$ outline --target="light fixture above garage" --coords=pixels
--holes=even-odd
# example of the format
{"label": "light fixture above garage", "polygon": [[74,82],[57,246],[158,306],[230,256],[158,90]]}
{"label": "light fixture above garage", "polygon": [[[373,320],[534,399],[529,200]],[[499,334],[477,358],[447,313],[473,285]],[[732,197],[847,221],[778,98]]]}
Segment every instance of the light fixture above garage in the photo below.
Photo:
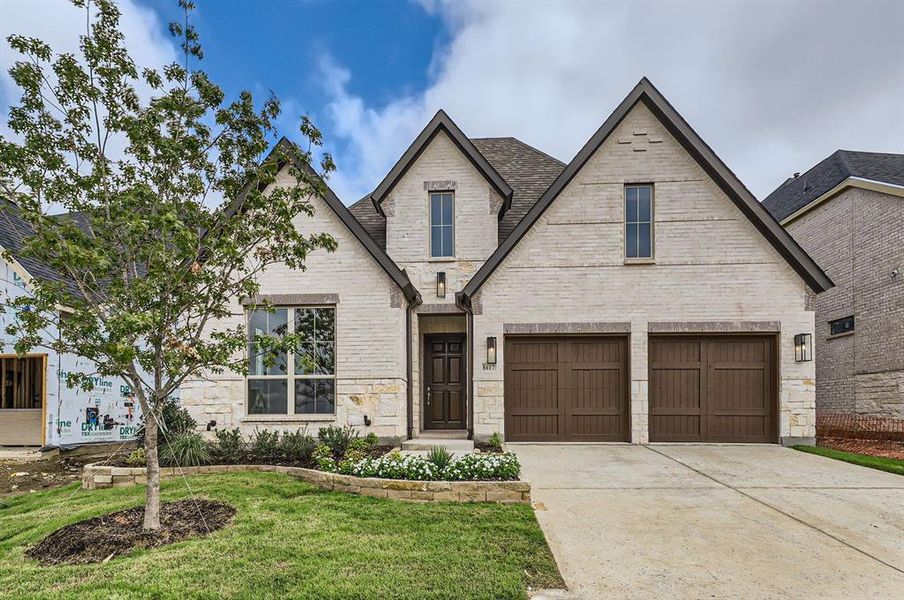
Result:
{"label": "light fixture above garage", "polygon": [[491,365],[495,365],[497,361],[497,349],[496,345],[497,341],[496,337],[490,336],[487,339],[487,358],[486,362]]}
{"label": "light fixture above garage", "polygon": [[446,272],[437,272],[436,285],[436,293],[437,297],[442,298],[446,296]]}
{"label": "light fixture above garage", "polygon": [[801,333],[794,336],[795,354],[795,362],[807,362],[812,360],[812,334],[806,333]]}

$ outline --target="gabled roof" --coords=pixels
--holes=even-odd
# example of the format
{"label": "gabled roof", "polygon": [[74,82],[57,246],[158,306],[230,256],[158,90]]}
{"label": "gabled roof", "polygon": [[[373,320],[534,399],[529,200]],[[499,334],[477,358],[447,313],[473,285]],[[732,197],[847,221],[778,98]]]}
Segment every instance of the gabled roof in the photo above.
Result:
{"label": "gabled roof", "polygon": [[876,182],[904,186],[904,154],[879,153],[838,150],[802,175],[789,178],[763,201],[764,205],[777,220],[782,221],[799,211],[836,187],[847,179],[853,177]]}
{"label": "gabled roof", "polygon": [[564,163],[513,137],[470,139],[480,152],[511,186],[513,190],[511,205],[499,221],[498,228],[498,240],[504,240],[543,193],[552,183],[565,167]]}
{"label": "gabled roof", "polygon": [[73,294],[80,295],[78,288],[72,280],[41,262],[21,254],[22,245],[25,238],[33,235],[33,227],[19,215],[20,210],[17,204],[5,198],[0,198],[0,247],[8,251],[12,256],[31,277],[48,281],[60,282]]}
{"label": "gabled roof", "polygon": [[439,132],[445,132],[478,171],[504,200],[502,212],[507,211],[510,206],[513,192],[509,185],[443,110],[439,110],[376,188],[370,197],[378,212],[383,215],[381,203]]}
{"label": "gabled roof", "polygon": [[[411,282],[408,277],[365,230],[359,222],[339,199],[328,185],[324,182],[323,200],[396,284],[402,290],[409,302],[420,302],[420,296],[418,291]],[[264,161],[274,160],[278,150],[293,159],[294,166],[316,176],[314,169],[305,161],[300,160],[298,148],[289,140],[283,136]],[[230,216],[240,211],[242,194],[228,211]]]}
{"label": "gabled roof", "polygon": [[[503,241],[531,207],[555,179],[565,166],[562,162],[523,142],[512,137],[501,138],[479,138],[470,140],[491,165],[503,176],[513,189],[512,201],[509,209],[498,222],[498,239]],[[350,206],[349,210],[379,246],[385,250],[386,246],[386,218],[379,213],[367,195]]]}
{"label": "gabled roof", "polygon": [[642,102],[660,121],[767,240],[815,292],[825,291],[834,285],[821,269],[779,224],[667,101],[645,76],[620,104],[575,156],[536,203],[472,278],[461,292],[466,302],[476,293],[518,243],[637,103]]}

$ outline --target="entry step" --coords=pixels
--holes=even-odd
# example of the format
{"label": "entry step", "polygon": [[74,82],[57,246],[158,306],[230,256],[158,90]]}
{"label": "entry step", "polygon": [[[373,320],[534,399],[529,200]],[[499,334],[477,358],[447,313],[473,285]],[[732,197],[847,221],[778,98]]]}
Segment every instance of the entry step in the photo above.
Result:
{"label": "entry step", "polygon": [[402,442],[401,447],[402,451],[428,451],[435,447],[444,447],[451,453],[469,453],[474,451],[474,444],[472,440],[462,439],[439,438],[430,436],[432,437],[420,437],[408,440]]}

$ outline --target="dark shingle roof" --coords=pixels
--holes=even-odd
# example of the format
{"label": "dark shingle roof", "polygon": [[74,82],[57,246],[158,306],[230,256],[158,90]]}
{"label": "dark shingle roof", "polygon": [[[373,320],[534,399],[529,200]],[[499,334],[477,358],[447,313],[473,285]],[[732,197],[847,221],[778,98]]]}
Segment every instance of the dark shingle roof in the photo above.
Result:
{"label": "dark shingle roof", "polygon": [[44,264],[27,256],[22,256],[21,251],[24,240],[32,234],[33,230],[30,224],[20,217],[18,205],[8,200],[0,198],[0,246],[9,251],[16,260],[32,277],[50,281],[58,281],[64,283],[72,293],[79,294],[78,289],[72,281]]}
{"label": "dark shingle roof", "polygon": [[[502,138],[480,138],[470,140],[483,156],[511,187],[513,191],[511,205],[499,223],[499,242],[504,239],[565,167],[564,163],[512,137]],[[386,248],[386,220],[376,212],[369,194],[349,207],[350,211],[382,249]]]}
{"label": "dark shingle roof", "polygon": [[513,190],[511,206],[499,222],[498,237],[500,242],[505,239],[532,206],[552,183],[565,167],[564,163],[512,137],[503,138],[480,138],[471,140],[477,148],[509,184]]}
{"label": "dark shingle roof", "polygon": [[904,154],[894,154],[838,150],[802,175],[788,179],[764,200],[763,204],[777,220],[781,221],[799,210],[829,191],[850,176],[904,186]]}

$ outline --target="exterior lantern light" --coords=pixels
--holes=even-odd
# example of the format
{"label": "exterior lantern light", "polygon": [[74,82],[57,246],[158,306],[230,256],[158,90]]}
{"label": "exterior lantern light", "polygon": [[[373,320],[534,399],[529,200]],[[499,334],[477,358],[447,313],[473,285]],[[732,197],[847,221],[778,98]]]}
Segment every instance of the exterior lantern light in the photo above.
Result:
{"label": "exterior lantern light", "polygon": [[442,298],[446,296],[446,272],[437,272],[436,285],[436,293],[437,297]]}
{"label": "exterior lantern light", "polygon": [[497,348],[496,344],[497,342],[496,337],[490,336],[487,339],[487,358],[486,362],[491,365],[495,365],[497,361]]}
{"label": "exterior lantern light", "polygon": [[812,360],[812,335],[808,333],[801,333],[794,336],[795,354],[795,362],[807,362]]}

